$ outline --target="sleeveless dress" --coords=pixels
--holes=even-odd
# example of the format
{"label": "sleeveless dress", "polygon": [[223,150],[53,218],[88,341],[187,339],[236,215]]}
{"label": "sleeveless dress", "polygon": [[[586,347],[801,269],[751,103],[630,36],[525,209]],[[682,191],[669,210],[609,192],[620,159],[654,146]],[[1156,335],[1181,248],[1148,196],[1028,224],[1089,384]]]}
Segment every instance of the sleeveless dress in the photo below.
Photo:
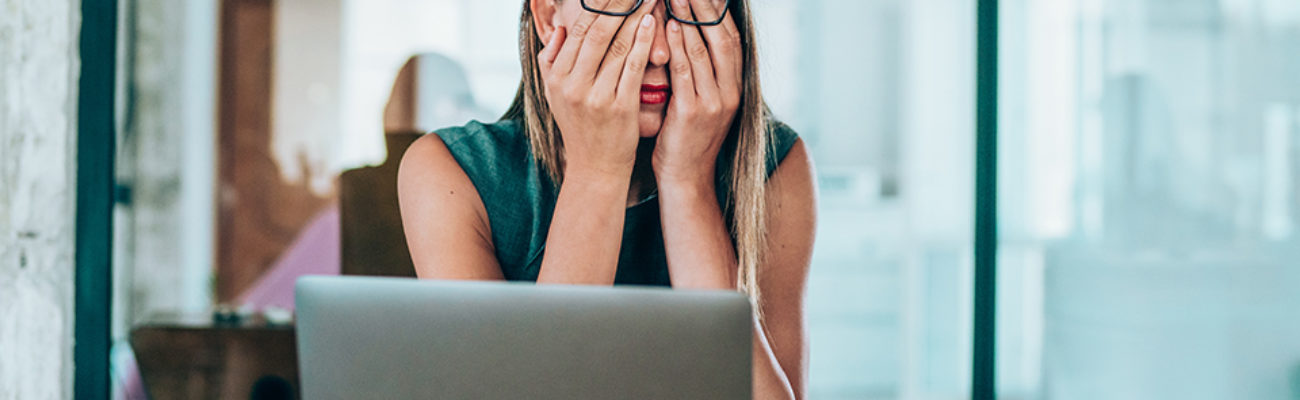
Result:
{"label": "sleeveless dress", "polygon": [[[436,132],[478,191],[488,217],[497,259],[505,278],[511,281],[537,281],[547,236],[559,189],[544,169],[533,157],[528,141],[519,121],[502,120],[494,123],[471,122],[464,126],[441,129]],[[617,285],[671,286],[666,261],[657,196],[652,196],[626,209],[622,241],[615,281]],[[781,122],[770,121],[768,130],[769,138],[767,173],[769,178],[798,139],[797,133]],[[726,205],[730,196],[729,173],[734,144],[725,143],[716,168],[719,204],[730,222],[730,213]]]}

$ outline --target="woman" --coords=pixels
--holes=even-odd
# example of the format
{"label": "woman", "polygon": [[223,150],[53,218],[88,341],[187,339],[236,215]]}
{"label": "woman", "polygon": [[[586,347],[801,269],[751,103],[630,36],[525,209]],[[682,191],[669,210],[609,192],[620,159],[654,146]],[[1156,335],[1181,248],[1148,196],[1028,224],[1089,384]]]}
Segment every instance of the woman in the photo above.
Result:
{"label": "woman", "polygon": [[756,302],[753,389],[757,398],[803,398],[807,371],[802,302],[815,228],[815,191],[812,163],[802,143],[788,127],[770,119],[759,89],[754,29],[746,0],[525,0],[520,35],[523,80],[513,107],[500,122],[445,129],[419,140],[405,154],[399,176],[401,212],[418,276],[427,279],[531,280],[541,283],[670,285],[675,288],[742,290]]}

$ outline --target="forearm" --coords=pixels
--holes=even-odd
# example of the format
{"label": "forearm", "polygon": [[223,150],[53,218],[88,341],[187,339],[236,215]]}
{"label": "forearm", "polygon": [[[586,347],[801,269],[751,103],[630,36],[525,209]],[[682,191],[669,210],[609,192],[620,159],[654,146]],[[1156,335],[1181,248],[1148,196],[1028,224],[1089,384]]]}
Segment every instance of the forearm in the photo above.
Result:
{"label": "forearm", "polygon": [[753,398],[758,399],[796,399],[791,383],[780,366],[769,341],[756,317],[754,328],[752,376]]}
{"label": "forearm", "polygon": [[709,179],[677,180],[660,178],[659,187],[661,215],[667,265],[674,288],[719,289],[736,289],[737,260],[734,245],[717,201],[715,184]]}
{"label": "forearm", "polygon": [[569,170],[560,190],[546,242],[546,247],[537,283],[612,285],[616,274],[624,221],[626,198],[631,176],[617,171],[601,172]]}
{"label": "forearm", "polygon": [[[668,180],[660,183],[661,216],[669,271],[674,288],[729,289],[734,290],[736,286],[737,259],[733,244],[717,201],[714,184],[699,179],[696,183],[684,184]],[[756,318],[753,333],[753,381],[754,397],[760,399],[777,399],[794,398],[790,383],[776,359],[761,325]]]}

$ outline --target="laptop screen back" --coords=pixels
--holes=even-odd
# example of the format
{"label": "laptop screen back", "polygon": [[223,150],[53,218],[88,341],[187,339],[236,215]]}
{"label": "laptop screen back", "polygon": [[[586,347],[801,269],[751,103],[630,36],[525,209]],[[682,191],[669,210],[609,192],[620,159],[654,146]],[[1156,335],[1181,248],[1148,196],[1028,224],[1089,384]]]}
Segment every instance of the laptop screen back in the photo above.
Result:
{"label": "laptop screen back", "polygon": [[648,288],[535,285],[530,283],[417,281],[413,279],[357,277],[309,277],[300,279],[296,289],[297,341],[304,399],[400,398],[547,399],[597,398],[602,399],[738,399],[751,397],[752,319],[749,301],[739,293]]}

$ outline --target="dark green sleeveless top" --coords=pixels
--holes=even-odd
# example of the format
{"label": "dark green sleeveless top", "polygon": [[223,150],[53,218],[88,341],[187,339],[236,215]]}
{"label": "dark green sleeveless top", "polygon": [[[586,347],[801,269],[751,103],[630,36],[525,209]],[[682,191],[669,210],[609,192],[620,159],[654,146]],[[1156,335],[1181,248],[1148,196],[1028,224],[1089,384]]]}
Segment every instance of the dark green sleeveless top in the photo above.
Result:
{"label": "dark green sleeveless top", "polygon": [[[477,189],[488,216],[497,258],[505,278],[512,281],[537,281],[550,223],[558,195],[558,187],[532,155],[528,140],[517,121],[503,120],[487,124],[474,121],[464,126],[442,129],[436,132]],[[626,210],[623,236],[615,284],[670,286],[660,221],[659,204],[655,195]],[[773,121],[769,125],[769,145],[767,171],[769,178],[799,137],[785,124]],[[730,162],[735,147],[733,143],[725,143],[717,165],[719,202],[729,222]]]}

